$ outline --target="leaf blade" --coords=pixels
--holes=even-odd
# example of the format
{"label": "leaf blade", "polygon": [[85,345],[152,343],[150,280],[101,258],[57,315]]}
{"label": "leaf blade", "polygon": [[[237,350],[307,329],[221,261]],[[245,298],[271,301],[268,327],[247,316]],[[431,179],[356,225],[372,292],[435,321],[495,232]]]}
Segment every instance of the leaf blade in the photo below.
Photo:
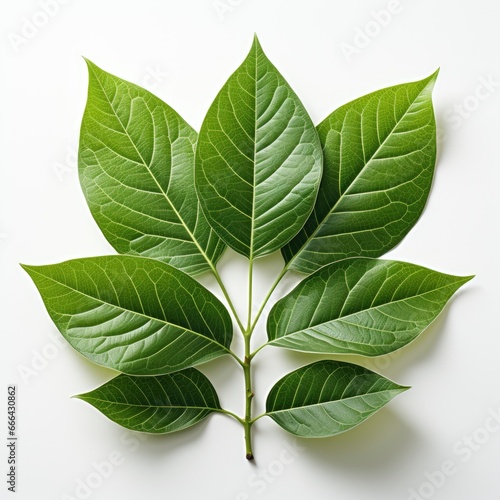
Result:
{"label": "leaf blade", "polygon": [[349,257],[378,257],[398,244],[418,220],[424,208],[431,186],[436,159],[436,128],[431,94],[438,72],[423,80],[382,89],[355,100],[337,109],[317,127],[324,153],[324,173],[318,195],[318,200],[310,217],[298,235],[281,250],[289,269],[310,274],[324,265]]}
{"label": "leaf blade", "polygon": [[50,316],[66,340],[80,353],[95,363],[132,375],[159,375],[202,363],[228,353],[232,337],[232,325],[230,317],[222,303],[210,292],[192,278],[173,267],[155,260],[140,257],[114,256],[79,259],[48,266],[23,266],[37,286]]}
{"label": "leaf blade", "polygon": [[417,265],[395,261],[355,258],[341,261],[324,267],[306,278],[291,292],[275,304],[268,317],[268,338],[270,344],[299,351],[378,356],[391,352],[410,343],[437,317],[453,294],[472,277],[460,277],[443,274]]}
{"label": "leaf blade", "polygon": [[286,81],[265,55],[256,37],[252,49],[243,63],[226,82],[211,106],[201,128],[197,147],[195,169],[198,195],[208,221],[226,243],[237,252],[249,257],[256,257],[268,254],[280,248],[297,233],[311,212],[317,193],[322,167],[321,147],[314,127],[301,102]]}
{"label": "leaf blade", "polygon": [[328,437],[344,432],[358,425],[384,406],[397,395],[408,389],[393,382],[361,366],[337,361],[325,360],[306,365],[286,375],[273,386],[266,401],[266,415],[272,418],[276,423],[289,432],[298,436],[311,438]]}
{"label": "leaf blade", "polygon": [[90,404],[111,420],[125,428],[136,431],[158,434],[164,434],[179,431],[201,422],[210,414],[221,409],[217,394],[212,384],[201,372],[193,368],[189,368],[182,371],[155,377],[144,376],[137,377],[121,374],[90,392],[74,396]]}
{"label": "leaf blade", "polygon": [[220,258],[225,246],[209,226],[201,212],[194,186],[194,151],[198,135],[172,108],[146,90],[106,72],[87,60],[89,71],[89,93],[81,128],[79,154],[79,173],[81,185],[92,214],[107,240],[120,253],[156,258],[193,275],[206,271]]}

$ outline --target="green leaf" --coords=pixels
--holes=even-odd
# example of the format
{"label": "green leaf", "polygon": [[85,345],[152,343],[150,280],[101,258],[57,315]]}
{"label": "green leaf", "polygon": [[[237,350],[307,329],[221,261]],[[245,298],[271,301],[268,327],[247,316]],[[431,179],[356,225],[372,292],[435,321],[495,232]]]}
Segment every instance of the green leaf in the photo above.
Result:
{"label": "green leaf", "polygon": [[336,361],[324,360],[305,366],[287,375],[275,384],[268,396],[266,404],[266,414],[287,431],[298,436],[314,438],[332,436],[348,430],[362,422],[386,404],[397,395],[408,389],[393,382],[365,368],[353,364]]}
{"label": "green leaf", "polygon": [[242,65],[235,71],[220,91],[208,112],[201,128],[196,153],[196,185],[203,210],[210,224],[227,244],[237,252],[251,258],[268,254],[280,248],[296,234],[308,218],[316,198],[322,170],[322,152],[317,133],[304,107],[289,85],[265,55],[256,37],[252,47]]}
{"label": "green leaf", "polygon": [[378,257],[399,243],[417,221],[423,211],[431,186],[436,158],[436,128],[431,95],[437,72],[424,80],[383,89],[346,104],[334,112],[317,127],[324,152],[324,172],[316,205],[304,227],[292,241],[281,250],[289,269],[310,274],[325,265],[349,257]]}
{"label": "green leaf", "polygon": [[76,350],[95,363],[132,375],[159,375],[202,363],[228,353],[232,337],[232,324],[228,313],[222,303],[210,292],[192,278],[167,264],[147,258],[128,256],[109,256],[73,260],[54,265],[40,266],[23,266],[34,281],[40,292],[50,316],[65,338]]}
{"label": "green leaf", "polygon": [[268,336],[270,344],[295,350],[313,352],[358,354],[368,356],[378,356],[400,348],[412,341],[434,320],[454,293],[473,277],[460,277],[444,274],[419,266],[402,262],[355,258],[341,261],[324,267],[304,280],[290,293],[275,304],[268,317]]}
{"label": "green leaf", "polygon": [[110,419],[123,427],[136,431],[159,434],[169,433],[181,430],[194,425],[204,419],[211,413],[221,409],[216,391],[208,379],[200,372],[192,367],[182,371],[155,377],[135,377],[122,374],[106,383],[93,391],[75,396],[92,405]]}
{"label": "green leaf", "polygon": [[210,227],[200,209],[194,185],[194,156],[197,134],[173,109],[148,91],[105,72],[87,60],[89,71],[89,93],[81,129],[79,155],[79,168],[81,185],[94,218],[111,245],[120,253],[144,256],[161,260],[193,275],[206,271],[220,258],[225,246]]}

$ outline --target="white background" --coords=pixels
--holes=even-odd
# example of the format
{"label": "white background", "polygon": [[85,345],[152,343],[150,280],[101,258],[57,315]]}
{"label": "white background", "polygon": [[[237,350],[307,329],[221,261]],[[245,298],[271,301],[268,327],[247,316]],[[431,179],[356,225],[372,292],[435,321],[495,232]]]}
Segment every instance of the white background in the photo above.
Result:
{"label": "white background", "polygon": [[[64,0],[47,16],[37,0],[3,2],[0,45],[2,71],[0,100],[2,149],[0,234],[2,349],[0,407],[6,409],[7,383],[18,386],[18,499],[131,499],[200,498],[232,500],[267,499],[401,500],[427,498],[446,500],[500,499],[500,433],[492,415],[500,419],[500,337],[498,329],[498,253],[500,104],[500,5],[498,0],[448,1],[423,0],[378,1],[178,0]],[[60,341],[35,288],[17,263],[44,264],[80,257],[114,253],[91,218],[79,186],[75,158],[87,84],[84,55],[109,72],[152,89],[198,130],[205,112],[221,85],[247,54],[256,31],[265,51],[296,91],[316,123],[345,102],[388,85],[420,79],[442,67],[433,95],[441,138],[433,190],[424,215],[405,241],[388,256],[453,274],[478,275],[456,295],[436,322],[413,344],[387,358],[358,361],[411,388],[358,428],[330,440],[296,440],[266,418],[254,425],[255,464],[245,461],[242,428],[232,420],[216,414],[191,430],[141,441],[100,415],[94,408],[69,396],[93,389],[111,377],[112,372],[92,365]],[[256,412],[262,411],[267,391],[282,374],[316,358],[268,348],[255,360]],[[243,405],[242,373],[229,358],[202,366],[217,387],[224,405],[240,413]],[[240,309],[244,310],[245,262],[227,252],[219,267]],[[263,291],[279,268],[280,258],[276,255],[262,261],[257,271],[258,293]],[[0,461],[5,479],[7,448],[3,444]],[[0,436],[6,435],[6,415],[0,418]],[[2,479],[0,498],[11,498]],[[281,294],[293,285],[289,279],[280,290]],[[262,325],[255,341],[265,338]],[[376,13],[392,7],[391,15]]]}

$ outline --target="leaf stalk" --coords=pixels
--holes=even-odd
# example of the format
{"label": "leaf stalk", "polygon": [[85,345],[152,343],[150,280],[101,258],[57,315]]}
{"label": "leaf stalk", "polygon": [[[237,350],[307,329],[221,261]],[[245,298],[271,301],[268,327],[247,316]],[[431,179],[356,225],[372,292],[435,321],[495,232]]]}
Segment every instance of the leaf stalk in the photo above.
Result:
{"label": "leaf stalk", "polygon": [[254,459],[252,447],[251,428],[253,424],[252,415],[252,403],[254,396],[252,385],[251,369],[250,346],[250,341],[251,335],[247,334],[245,337],[245,358],[243,366],[245,385],[245,416],[243,424],[245,432],[246,457],[249,461]]}

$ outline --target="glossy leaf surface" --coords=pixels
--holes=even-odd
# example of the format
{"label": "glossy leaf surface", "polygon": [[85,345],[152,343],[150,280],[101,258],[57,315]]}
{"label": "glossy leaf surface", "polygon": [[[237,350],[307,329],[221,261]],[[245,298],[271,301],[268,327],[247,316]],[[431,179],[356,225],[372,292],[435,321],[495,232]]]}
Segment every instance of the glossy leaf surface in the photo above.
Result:
{"label": "glossy leaf surface", "polygon": [[325,265],[349,257],[379,257],[399,243],[414,225],[422,213],[431,187],[436,159],[436,127],[431,95],[437,72],[424,80],[395,86],[374,92],[349,103],[336,110],[317,127],[324,153],[324,172],[316,204],[312,214],[299,234],[281,250],[290,269],[309,274]]}
{"label": "glossy leaf surface", "polygon": [[412,341],[434,320],[457,289],[472,278],[444,274],[419,266],[402,262],[361,258],[355,258],[341,261],[324,267],[304,280],[289,294],[277,302],[269,314],[268,323],[268,337],[271,344],[301,351],[356,354],[371,356],[382,355],[402,347]]}
{"label": "glossy leaf surface", "polygon": [[227,244],[236,251],[248,257],[257,257],[278,250],[298,232],[310,214],[317,195],[322,169],[322,151],[317,132],[301,102],[285,80],[265,55],[256,38],[250,52],[243,63],[228,80],[209,109],[200,131],[196,155],[196,183],[202,207],[209,222]]}
{"label": "glossy leaf surface", "polygon": [[362,422],[407,388],[399,385],[363,367],[343,362],[324,360],[305,366],[285,376],[271,389],[266,402],[266,414],[287,431],[298,436],[315,438],[332,436],[348,430]]}
{"label": "glossy leaf surface", "polygon": [[118,252],[155,258],[172,265],[192,275],[208,270],[219,258],[225,246],[210,227],[200,209],[194,185],[194,157],[197,134],[174,110],[147,90],[105,72],[87,60],[89,71],[89,93],[80,133],[79,168],[81,185],[94,218],[107,239]]}
{"label": "glossy leaf surface", "polygon": [[182,371],[155,377],[136,377],[122,374],[90,392],[76,396],[92,405],[110,419],[123,427],[136,431],[159,434],[169,433],[181,430],[196,424],[204,419],[211,413],[220,409],[218,397],[212,383],[200,372],[192,367]]}
{"label": "glossy leaf surface", "polygon": [[79,352],[96,363],[131,375],[157,375],[175,371],[204,362],[228,353],[232,337],[232,324],[228,313],[220,301],[193,278],[170,266],[156,260],[129,256],[108,256],[73,260],[49,266],[24,266],[36,284],[51,318],[69,343]]}

